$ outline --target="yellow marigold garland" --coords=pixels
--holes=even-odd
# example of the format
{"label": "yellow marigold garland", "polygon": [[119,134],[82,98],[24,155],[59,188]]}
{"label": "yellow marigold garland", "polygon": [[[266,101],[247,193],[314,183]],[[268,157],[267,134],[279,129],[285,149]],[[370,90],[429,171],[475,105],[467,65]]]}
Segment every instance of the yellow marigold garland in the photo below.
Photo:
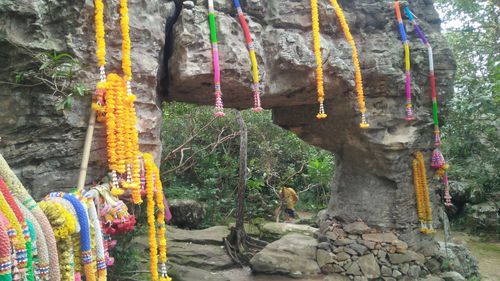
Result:
{"label": "yellow marigold garland", "polygon": [[427,175],[426,170],[423,153],[419,151],[415,154],[415,158],[413,162],[414,183],[416,192],[417,202],[417,206],[418,216],[421,223],[420,231],[423,233],[433,233],[432,218],[432,211],[430,201],[427,179]]}
{"label": "yellow marigold garland", "polygon": [[362,77],[358,54],[356,45],[349,28],[342,9],[336,0],[330,0],[332,5],[334,8],[342,28],[347,41],[351,45],[352,49],[352,56],[355,69],[355,76],[359,107],[362,115],[362,119],[360,125],[361,128],[369,128],[366,118],[366,107],[364,97]]}
{"label": "yellow marigold garland", "polygon": [[126,81],[130,81],[132,77],[131,65],[130,52],[131,48],[131,44],[129,30],[129,20],[128,11],[127,0],[120,0],[120,24],[122,32],[122,69],[125,77],[124,77]]}
{"label": "yellow marigold garland", "polygon": [[146,187],[147,209],[147,220],[149,228],[149,236],[150,258],[150,267],[151,277],[153,281],[159,281],[158,268],[158,249],[156,237],[155,212],[154,185],[154,178],[155,172],[154,167],[155,165],[154,160],[152,155],[148,153],[143,154],[144,162],[146,173]]}
{"label": "yellow marigold garland", "polygon": [[317,89],[319,106],[320,106],[317,116],[318,119],[323,119],[327,117],[327,114],[325,113],[324,106],[325,95],[324,90],[323,63],[321,55],[320,29],[319,21],[318,6],[317,0],[311,0],[311,14],[312,20],[313,40],[313,44],[316,61],[316,73]]}
{"label": "yellow marigold garland", "polygon": [[95,4],[95,17],[96,39],[96,45],[97,43],[96,52],[96,56],[98,60],[98,66],[101,67],[105,65],[106,63],[105,57],[106,55],[105,32],[104,19],[104,5],[102,0],[94,0]]}
{"label": "yellow marigold garland", "polygon": [[156,191],[157,217],[158,232],[159,250],[159,256],[161,267],[161,274],[160,281],[171,281],[172,279],[168,277],[166,264],[167,262],[167,247],[166,236],[165,213],[165,208],[163,190],[162,184],[158,167],[155,165],[153,165],[154,171],[154,183],[156,187]]}
{"label": "yellow marigold garland", "polygon": [[49,220],[54,232],[57,242],[57,249],[59,253],[60,269],[62,280],[66,280],[70,281],[74,280],[75,258],[73,247],[72,235],[76,233],[76,228],[77,222],[75,217],[59,203],[52,201],[43,201],[38,204]]}

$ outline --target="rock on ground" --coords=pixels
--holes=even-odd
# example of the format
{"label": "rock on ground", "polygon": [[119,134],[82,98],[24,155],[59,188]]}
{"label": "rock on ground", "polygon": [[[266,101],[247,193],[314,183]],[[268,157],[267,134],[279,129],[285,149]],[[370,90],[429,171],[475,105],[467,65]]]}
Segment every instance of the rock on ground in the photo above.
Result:
{"label": "rock on ground", "polygon": [[311,275],[320,274],[320,269],[316,260],[316,248],[318,243],[315,238],[301,234],[287,234],[281,239],[269,244],[261,251],[254,256],[250,261],[252,270],[257,273],[280,274],[284,274],[298,276]]}
{"label": "rock on ground", "polygon": [[267,240],[275,240],[280,238],[287,234],[292,233],[296,233],[305,235],[309,236],[313,236],[318,229],[307,225],[301,225],[289,223],[282,223],[270,222],[266,223],[260,227],[262,237]]}
{"label": "rock on ground", "polygon": [[194,200],[186,199],[175,199],[169,202],[170,210],[172,214],[172,218],[171,223],[181,228],[187,228],[191,229],[199,227],[199,226],[203,219],[204,213],[205,215],[204,207],[202,204]]}

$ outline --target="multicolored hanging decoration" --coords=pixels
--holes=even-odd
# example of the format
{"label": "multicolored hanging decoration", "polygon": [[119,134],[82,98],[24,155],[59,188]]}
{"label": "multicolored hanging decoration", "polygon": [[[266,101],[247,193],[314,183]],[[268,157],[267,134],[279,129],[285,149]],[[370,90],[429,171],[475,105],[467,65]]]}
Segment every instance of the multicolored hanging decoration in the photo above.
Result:
{"label": "multicolored hanging decoration", "polygon": [[432,212],[427,181],[426,169],[422,152],[419,151],[415,153],[415,158],[412,164],[413,168],[414,184],[416,194],[417,204],[418,217],[421,225],[420,230],[421,232],[426,234],[434,232],[432,224]]}
{"label": "multicolored hanging decoration", "polygon": [[217,30],[215,18],[215,14],[214,1],[212,0],[208,0],[208,13],[210,30],[210,34],[212,50],[212,54],[214,77],[214,85],[215,93],[214,91],[215,99],[215,116],[225,116],[223,109],[222,95],[221,86],[221,78],[220,69],[219,54],[217,38]]}
{"label": "multicolored hanging decoration", "polygon": [[92,190],[84,193],[83,195],[86,200],[86,207],[88,211],[89,219],[93,229],[93,236],[95,240],[95,253],[96,257],[97,277],[98,281],[107,281],[107,271],[105,250],[103,234],[101,227],[101,223],[98,216],[94,199],[98,194]]}
{"label": "multicolored hanging decoration", "polygon": [[[57,247],[55,237],[51,226],[47,218],[43,212],[39,207],[13,172],[1,154],[0,155],[0,175],[5,181],[9,189],[12,193],[14,197],[18,199],[25,206],[30,210],[40,224],[45,237],[48,249],[54,249]],[[60,281],[61,279],[59,269],[59,262],[58,253],[55,251],[49,251],[49,281]]]}
{"label": "multicolored hanging decoration", "polygon": [[410,121],[415,119],[413,111],[412,100],[411,77],[411,71],[410,52],[409,41],[406,33],[404,24],[402,19],[400,5],[399,1],[395,1],[394,5],[397,21],[398,21],[399,29],[402,39],[403,45],[404,43],[405,57],[406,80],[405,84],[406,94],[406,120]]}
{"label": "multicolored hanging decoration", "polygon": [[415,31],[423,43],[427,48],[428,52],[429,74],[429,81],[431,88],[431,93],[433,113],[434,131],[434,145],[435,147],[432,153],[431,162],[431,167],[436,169],[436,174],[438,177],[443,179],[444,189],[444,194],[445,206],[449,207],[452,206],[451,200],[452,198],[449,192],[449,187],[447,171],[449,167],[444,158],[444,157],[439,149],[441,142],[438,114],[438,108],[434,67],[433,51],[431,46],[422,30],[416,21],[416,17],[409,8],[408,6],[405,6],[404,10],[411,23],[413,24]]}
{"label": "multicolored hanging decoration", "polygon": [[76,196],[72,194],[61,192],[54,192],[47,195],[50,197],[59,197],[64,199],[70,202],[73,206],[76,212],[78,221],[80,225],[80,254],[81,262],[83,266],[86,281],[96,281],[96,274],[93,265],[94,259],[91,246],[90,233],[90,228],[88,216],[84,206],[80,200]]}
{"label": "multicolored hanging decoration", "polygon": [[429,80],[431,88],[432,105],[433,109],[434,133],[434,146],[439,147],[441,143],[439,123],[438,114],[438,107],[435,82],[433,50],[425,35],[415,19],[416,18],[407,5],[404,10],[411,23],[413,24],[415,31],[420,38],[422,42],[427,48],[428,52],[429,70]]}
{"label": "multicolored hanging decoration", "polygon": [[260,112],[263,110],[261,106],[260,91],[260,85],[258,65],[253,42],[247,22],[239,0],[233,0],[234,5],[237,10],[240,23],[243,30],[251,62],[252,66],[252,70],[253,82],[252,87],[254,98],[254,106],[253,110],[256,112]]}
{"label": "multicolored hanging decoration", "polygon": [[322,56],[321,52],[320,31],[319,18],[318,5],[317,0],[311,0],[311,16],[312,20],[313,40],[313,45],[316,61],[316,73],[317,91],[319,107],[319,111],[317,115],[317,119],[324,119],[328,116],[325,112],[324,104],[325,96],[324,88],[323,65]]}

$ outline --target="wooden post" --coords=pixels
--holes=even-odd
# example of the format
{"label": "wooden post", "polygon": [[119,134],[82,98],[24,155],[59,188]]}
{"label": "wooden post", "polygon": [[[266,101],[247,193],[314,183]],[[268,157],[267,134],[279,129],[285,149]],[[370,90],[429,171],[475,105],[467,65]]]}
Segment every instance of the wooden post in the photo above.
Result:
{"label": "wooden post", "polygon": [[96,118],[96,114],[95,110],[91,109],[87,131],[83,148],[83,153],[77,187],[78,191],[80,191],[84,189],[87,172],[90,153],[93,136],[95,125]]}

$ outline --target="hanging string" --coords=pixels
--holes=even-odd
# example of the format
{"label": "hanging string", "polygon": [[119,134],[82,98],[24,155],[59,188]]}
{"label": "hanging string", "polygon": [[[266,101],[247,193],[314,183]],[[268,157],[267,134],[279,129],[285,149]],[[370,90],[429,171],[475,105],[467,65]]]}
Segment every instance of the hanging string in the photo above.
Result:
{"label": "hanging string", "polygon": [[434,146],[439,147],[441,143],[439,123],[438,114],[438,107],[435,80],[433,50],[425,35],[416,21],[414,15],[411,11],[408,6],[405,6],[404,10],[411,23],[413,24],[415,31],[420,38],[422,42],[427,48],[428,52],[429,70],[429,80],[431,88],[432,106],[433,110],[434,132]]}
{"label": "hanging string", "polygon": [[220,69],[219,54],[217,38],[217,31],[215,18],[215,14],[214,1],[212,0],[208,0],[208,13],[209,20],[210,32],[212,51],[213,69],[214,73],[215,105],[215,116],[225,116],[223,109],[222,95],[221,88]]}
{"label": "hanging string", "polygon": [[394,5],[397,21],[398,21],[399,29],[402,39],[403,45],[404,43],[405,57],[406,80],[405,84],[406,94],[406,120],[410,121],[411,120],[415,120],[413,112],[412,100],[411,79],[411,72],[410,53],[409,40],[408,40],[403,21],[402,19],[400,6],[399,1],[395,1]]}
{"label": "hanging string", "polygon": [[234,6],[236,7],[238,14],[240,23],[243,30],[251,62],[252,68],[253,82],[252,87],[254,98],[254,106],[253,110],[256,112],[260,112],[263,110],[261,106],[260,91],[260,86],[258,65],[253,42],[248,25],[239,0],[233,0]]}
{"label": "hanging string", "polygon": [[318,5],[317,0],[311,0],[311,16],[312,20],[313,40],[313,47],[316,60],[316,76],[317,98],[319,105],[319,111],[317,115],[317,119],[324,119],[328,116],[325,112],[324,105],[325,95],[324,88],[323,63],[321,53],[320,28],[319,22],[319,18]]}
{"label": "hanging string", "polygon": [[369,124],[367,123],[366,110],[366,103],[365,105],[363,86],[361,70],[360,66],[358,53],[356,45],[349,28],[348,24],[346,20],[342,9],[336,0],[331,0],[331,3],[334,8],[341,25],[344,35],[346,39],[350,45],[352,49],[352,57],[354,65],[355,71],[355,79],[358,99],[358,103],[361,114],[361,119],[360,128],[366,129],[369,128]]}

